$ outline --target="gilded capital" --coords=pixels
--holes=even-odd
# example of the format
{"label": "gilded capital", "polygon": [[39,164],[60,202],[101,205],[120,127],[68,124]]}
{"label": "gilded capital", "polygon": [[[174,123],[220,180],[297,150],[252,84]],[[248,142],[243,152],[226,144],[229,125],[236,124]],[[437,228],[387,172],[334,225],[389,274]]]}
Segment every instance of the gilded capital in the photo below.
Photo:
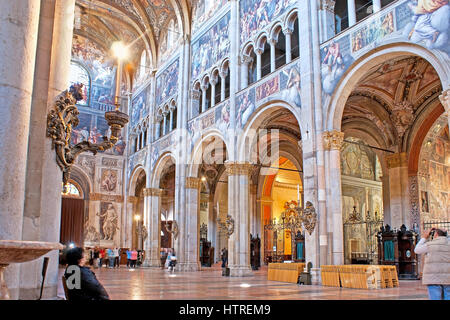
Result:
{"label": "gilded capital", "polygon": [[403,153],[398,153],[390,155],[387,155],[385,158],[389,169],[391,168],[406,167],[408,166],[407,159],[407,155],[404,151]]}
{"label": "gilded capital", "polygon": [[138,202],[138,197],[134,196],[128,196],[128,202],[133,204],[137,204]]}
{"label": "gilded capital", "polygon": [[163,190],[158,188],[145,188],[144,187],[143,192],[144,197],[154,196],[158,196],[158,197],[162,196],[163,192]]}
{"label": "gilded capital", "polygon": [[253,165],[249,163],[243,163],[232,162],[228,163],[225,163],[226,172],[228,176],[241,175],[245,175],[250,176],[252,173],[253,169]]}
{"label": "gilded capital", "polygon": [[189,189],[200,189],[201,183],[201,179],[196,177],[186,177],[186,188]]}
{"label": "gilded capital", "polygon": [[323,133],[323,139],[324,149],[327,150],[340,150],[341,147],[344,139],[344,133],[336,130],[332,130],[334,131],[327,131]]}

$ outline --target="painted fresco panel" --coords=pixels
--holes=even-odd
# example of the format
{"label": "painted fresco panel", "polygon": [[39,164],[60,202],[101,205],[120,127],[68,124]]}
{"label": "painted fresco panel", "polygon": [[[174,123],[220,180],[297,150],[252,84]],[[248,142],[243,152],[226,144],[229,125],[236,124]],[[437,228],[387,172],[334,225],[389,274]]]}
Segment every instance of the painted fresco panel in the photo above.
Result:
{"label": "painted fresco panel", "polygon": [[228,29],[230,20],[230,13],[228,12],[225,16],[218,21],[214,26],[192,43],[192,78],[194,79],[217,62],[229,55],[230,48],[229,33]]}
{"label": "painted fresco panel", "polygon": [[149,107],[147,103],[148,99],[148,90],[150,89],[150,85],[140,93],[133,99],[132,104],[131,118],[130,125],[133,127],[147,115],[149,111]]}
{"label": "painted fresco panel", "polygon": [[228,0],[198,0],[196,4],[194,5],[193,10],[193,17],[192,32],[193,34],[199,30],[205,22],[211,18],[218,10],[227,4]]}
{"label": "painted fresco panel", "polygon": [[179,59],[177,58],[167,69],[157,76],[156,83],[156,103],[158,106],[169,98],[173,96],[177,91],[178,86],[179,68]]}
{"label": "painted fresco panel", "polygon": [[237,128],[243,128],[249,119],[251,115],[256,110],[255,101],[255,90],[256,89],[252,88],[242,93],[236,97],[236,124]]}
{"label": "painted fresco panel", "polygon": [[118,172],[117,170],[107,169],[102,169],[101,173],[101,177],[100,190],[103,192],[107,192],[107,193],[116,191],[118,183]]}
{"label": "painted fresco panel", "polygon": [[244,0],[240,2],[240,17],[241,39],[241,45],[248,39],[256,35],[256,33],[268,25],[289,8],[298,3],[298,0],[280,0],[276,1],[270,0]]}

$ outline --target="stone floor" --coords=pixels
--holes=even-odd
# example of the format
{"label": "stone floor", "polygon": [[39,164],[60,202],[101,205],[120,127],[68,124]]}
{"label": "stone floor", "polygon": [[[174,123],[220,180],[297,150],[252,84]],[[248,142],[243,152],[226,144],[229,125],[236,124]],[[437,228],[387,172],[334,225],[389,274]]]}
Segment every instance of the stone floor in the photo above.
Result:
{"label": "stone floor", "polygon": [[[267,280],[267,269],[256,271],[253,276],[244,278],[222,277],[221,270],[216,270],[196,272],[179,272],[171,273],[166,270],[141,268],[133,269],[122,267],[118,269],[95,269],[96,276],[103,285],[113,300],[246,300],[377,300],[428,300],[426,287],[416,280],[406,280],[400,281],[399,287],[375,290],[370,290],[301,285]],[[64,297],[64,292],[61,283],[58,290],[58,297]],[[60,269],[61,274],[64,269]]]}

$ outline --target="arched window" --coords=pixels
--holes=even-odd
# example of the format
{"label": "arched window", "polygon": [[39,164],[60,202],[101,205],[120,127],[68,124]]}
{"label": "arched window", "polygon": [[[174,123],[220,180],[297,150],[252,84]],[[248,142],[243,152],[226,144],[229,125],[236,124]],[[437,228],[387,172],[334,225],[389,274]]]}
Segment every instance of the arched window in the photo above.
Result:
{"label": "arched window", "polygon": [[85,98],[77,103],[80,105],[89,106],[89,97],[91,85],[91,79],[89,73],[86,68],[85,68],[80,64],[76,62],[72,61],[70,67],[69,82],[69,86],[70,86],[77,83],[81,83],[84,85],[83,92],[83,98]]}
{"label": "arched window", "polygon": [[263,51],[261,57],[261,78],[265,77],[267,75],[271,72],[271,49],[267,39],[264,42],[264,46]]}
{"label": "arched window", "polygon": [[147,53],[145,49],[142,52],[140,60],[139,73],[139,78],[142,79],[143,79],[146,73],[147,61]]}
{"label": "arched window", "polygon": [[169,50],[173,47],[175,40],[175,21],[172,19],[169,23],[168,27],[167,40],[167,49]]}
{"label": "arched window", "polygon": [[82,197],[82,192],[80,192],[80,189],[73,183],[69,181],[66,187],[66,192],[64,192],[64,187],[62,190],[61,195],[63,196],[78,197]]}

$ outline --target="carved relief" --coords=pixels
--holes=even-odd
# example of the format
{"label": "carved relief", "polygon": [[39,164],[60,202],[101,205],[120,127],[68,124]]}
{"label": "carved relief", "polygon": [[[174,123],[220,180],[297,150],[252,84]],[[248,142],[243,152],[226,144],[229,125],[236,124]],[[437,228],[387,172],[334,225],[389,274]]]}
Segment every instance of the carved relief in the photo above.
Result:
{"label": "carved relief", "polygon": [[405,132],[412,124],[414,120],[414,110],[411,104],[407,101],[402,101],[402,102],[395,104],[391,111],[390,117],[396,127],[398,139],[402,139]]}

